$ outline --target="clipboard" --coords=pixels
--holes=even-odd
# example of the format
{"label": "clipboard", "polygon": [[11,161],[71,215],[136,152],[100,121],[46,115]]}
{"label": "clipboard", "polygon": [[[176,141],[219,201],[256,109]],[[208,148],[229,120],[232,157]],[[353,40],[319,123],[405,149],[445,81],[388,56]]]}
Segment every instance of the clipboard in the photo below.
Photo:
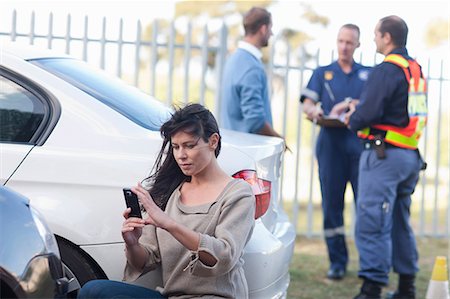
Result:
{"label": "clipboard", "polygon": [[323,127],[341,128],[345,128],[346,126],[344,122],[342,122],[340,117],[333,116],[333,117],[328,116],[324,116],[319,120],[318,119],[317,124]]}

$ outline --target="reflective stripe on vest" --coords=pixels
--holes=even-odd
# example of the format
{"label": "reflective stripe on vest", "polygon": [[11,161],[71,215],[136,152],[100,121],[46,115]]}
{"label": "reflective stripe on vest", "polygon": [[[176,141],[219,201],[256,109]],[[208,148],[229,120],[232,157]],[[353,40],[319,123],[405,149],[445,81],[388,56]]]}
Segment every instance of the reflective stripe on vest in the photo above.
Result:
{"label": "reflective stripe on vest", "polygon": [[[426,83],[419,66],[416,61],[412,60],[408,61],[403,56],[396,54],[390,54],[383,60],[386,62],[392,63],[402,68],[405,74],[406,79],[409,84],[408,101],[408,105],[409,121],[408,126],[404,128],[390,125],[379,124],[371,126],[372,128],[386,132],[385,141],[399,147],[411,149],[417,149],[419,140],[423,129],[425,127],[427,120],[427,108]],[[365,139],[372,140],[375,138],[371,133],[370,127],[358,131],[358,136]]]}

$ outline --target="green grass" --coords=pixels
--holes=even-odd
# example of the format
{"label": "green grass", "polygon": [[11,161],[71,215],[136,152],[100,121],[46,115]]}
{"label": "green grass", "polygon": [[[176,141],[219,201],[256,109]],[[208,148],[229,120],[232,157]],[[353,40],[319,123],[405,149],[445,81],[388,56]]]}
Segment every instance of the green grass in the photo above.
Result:
{"label": "green grass", "polygon": [[[308,239],[303,237],[298,237],[292,262],[290,268],[291,281],[288,291],[288,298],[317,299],[336,299],[353,298],[359,291],[361,280],[357,277],[358,265],[358,254],[352,239],[348,241],[348,245],[350,256],[350,261],[346,277],[340,281],[332,281],[326,278],[326,274],[329,265],[324,240],[317,238]],[[417,240],[419,255],[419,264],[420,270],[416,280],[417,294],[417,298],[425,298],[426,291],[430,279],[435,257],[440,255],[449,257],[449,241],[445,239],[429,238],[421,238]],[[397,285],[397,274],[391,273],[389,286],[383,289],[383,294],[391,290],[395,290]]]}

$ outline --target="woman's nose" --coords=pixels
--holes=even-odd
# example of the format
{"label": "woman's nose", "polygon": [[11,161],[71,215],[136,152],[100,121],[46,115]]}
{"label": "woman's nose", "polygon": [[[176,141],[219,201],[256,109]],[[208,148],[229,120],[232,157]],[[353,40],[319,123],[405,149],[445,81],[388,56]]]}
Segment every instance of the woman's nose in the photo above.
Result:
{"label": "woman's nose", "polygon": [[177,158],[181,159],[185,159],[187,156],[186,151],[184,149],[180,148],[177,152]]}

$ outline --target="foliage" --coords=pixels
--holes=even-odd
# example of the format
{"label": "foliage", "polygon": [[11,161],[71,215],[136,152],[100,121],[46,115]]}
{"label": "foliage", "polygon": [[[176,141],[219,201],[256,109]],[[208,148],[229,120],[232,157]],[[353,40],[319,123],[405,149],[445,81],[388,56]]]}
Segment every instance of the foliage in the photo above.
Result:
{"label": "foliage", "polygon": [[[175,3],[175,15],[173,23],[167,21],[161,20],[156,21],[145,27],[142,36],[142,40],[153,43],[154,29],[157,33],[158,43],[164,43],[170,40],[171,29],[174,29],[174,42],[176,46],[180,47],[190,39],[192,43],[197,45],[206,43],[210,46],[219,46],[217,37],[218,33],[217,26],[209,26],[214,21],[223,22],[227,26],[228,49],[233,51],[235,43],[241,38],[242,28],[242,17],[244,13],[254,6],[267,7],[277,2],[273,0],[243,1],[179,1]],[[284,28],[280,33],[280,37],[288,43],[295,49],[314,39],[314,38],[307,33],[295,28]],[[318,24],[325,27],[330,23],[328,17],[319,15],[314,11],[310,5],[300,4],[300,8],[304,10],[301,17],[312,24]],[[169,54],[166,47],[158,48],[156,60],[167,59]],[[174,56],[175,66],[183,60],[179,51],[177,51]],[[263,49],[264,61],[267,62],[268,58],[268,48]],[[215,58],[211,57],[208,62],[209,67],[214,68]],[[205,30],[205,25],[210,27],[207,32],[207,40],[204,40]],[[187,28],[190,28],[190,36]],[[212,30],[211,27],[217,28]]]}
{"label": "foliage", "polygon": [[267,7],[274,1],[270,0],[239,1],[212,1],[190,0],[180,1],[175,4],[175,17],[183,16],[194,17],[205,14],[212,18],[217,17],[223,17],[229,14],[236,12],[243,13],[249,10],[252,6]]}
{"label": "foliage", "polygon": [[434,47],[439,46],[441,43],[448,42],[450,23],[448,19],[447,20],[441,19],[436,19],[428,25],[426,32],[426,36],[425,38],[427,46],[431,48]]}

